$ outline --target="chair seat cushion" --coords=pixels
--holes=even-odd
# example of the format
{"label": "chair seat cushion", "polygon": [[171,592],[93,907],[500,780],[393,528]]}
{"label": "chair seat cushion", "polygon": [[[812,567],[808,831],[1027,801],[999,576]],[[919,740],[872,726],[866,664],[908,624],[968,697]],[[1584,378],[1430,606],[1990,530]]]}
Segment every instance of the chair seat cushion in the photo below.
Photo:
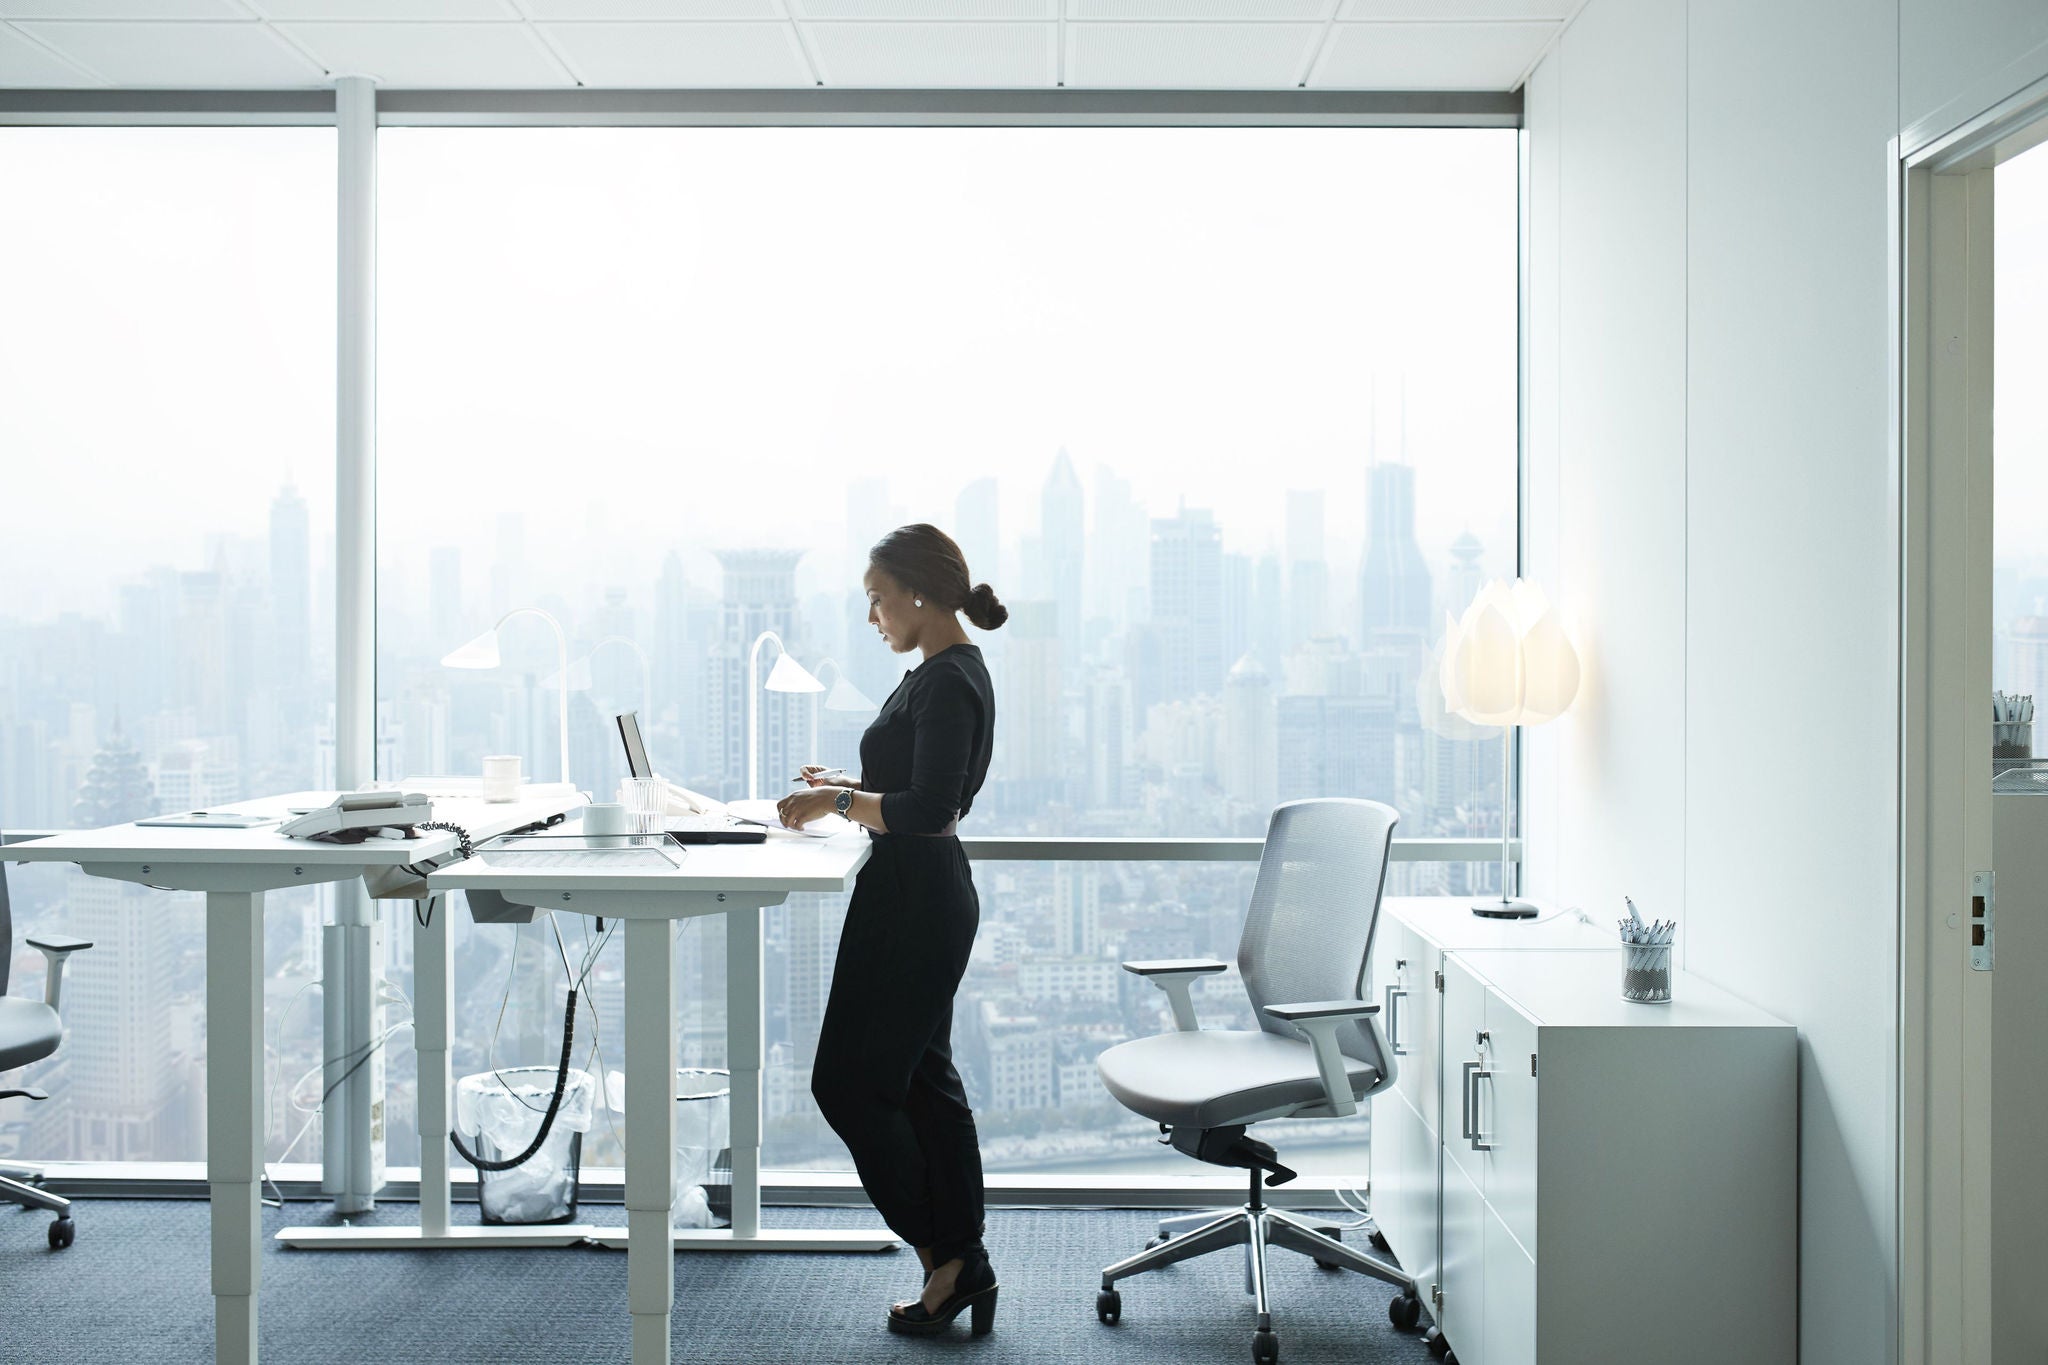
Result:
{"label": "chair seat cushion", "polygon": [[0,996],[0,1073],[46,1058],[56,1050],[61,1036],[61,1026],[57,1013],[41,1002],[25,998]]}
{"label": "chair seat cushion", "polygon": [[[1098,1056],[1098,1070],[1109,1093],[1131,1111],[1163,1124],[1214,1127],[1238,1124],[1289,1106],[1304,1107],[1326,1103],[1326,1093],[1310,1044],[1262,1031],[1176,1031],[1129,1041],[1108,1049]],[[1346,1058],[1354,1099],[1362,1099],[1379,1079],[1372,1064]]]}

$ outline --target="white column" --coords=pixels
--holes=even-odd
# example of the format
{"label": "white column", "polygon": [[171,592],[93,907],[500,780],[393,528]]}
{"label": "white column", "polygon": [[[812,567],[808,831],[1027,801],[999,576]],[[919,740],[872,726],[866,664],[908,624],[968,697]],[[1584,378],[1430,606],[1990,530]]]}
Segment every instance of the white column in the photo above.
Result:
{"label": "white column", "polygon": [[449,1134],[451,1127],[451,1082],[449,1048],[452,1031],[452,961],[449,949],[449,917],[453,909],[446,895],[435,895],[424,905],[425,923],[414,917],[414,1029],[418,1083],[418,1123],[420,1138],[420,1223],[425,1237],[441,1236],[448,1231],[451,1212]]}
{"label": "white column", "polygon": [[[338,143],[336,450],[336,783],[344,790],[359,789],[375,778],[375,317],[376,131],[375,82],[363,76],[345,76],[335,82]],[[378,1067],[365,1064],[329,1098],[323,1120],[323,1189],[336,1195],[337,1212],[361,1212],[374,1206],[372,1123]],[[372,1044],[374,972],[349,972],[331,952],[322,963],[331,998],[346,993],[324,1016],[336,1025],[323,1038],[326,1057],[360,1059]],[[349,930],[338,937],[350,962],[367,963],[372,907],[359,882],[336,886],[336,922]]]}
{"label": "white column", "polygon": [[263,894],[210,892],[207,896],[206,954],[208,1174],[211,1203],[211,1280],[216,1310],[215,1360],[221,1365],[253,1365],[257,1357],[257,1291],[260,1278],[262,1123]]}
{"label": "white column", "polygon": [[732,1158],[732,1233],[737,1239],[757,1235],[760,1225],[760,1153],[762,1129],[763,1007],[762,912],[759,906],[748,906],[727,912],[728,990],[727,1054],[730,1077],[730,1142]]}
{"label": "white column", "polygon": [[626,924],[624,1003],[626,1113],[625,1118],[625,1203],[628,1213],[628,1298],[632,1324],[631,1359],[633,1365],[669,1365],[670,1319],[674,1296],[674,1248],[673,1237],[676,1043],[675,1020],[674,922],[666,919],[629,919]]}

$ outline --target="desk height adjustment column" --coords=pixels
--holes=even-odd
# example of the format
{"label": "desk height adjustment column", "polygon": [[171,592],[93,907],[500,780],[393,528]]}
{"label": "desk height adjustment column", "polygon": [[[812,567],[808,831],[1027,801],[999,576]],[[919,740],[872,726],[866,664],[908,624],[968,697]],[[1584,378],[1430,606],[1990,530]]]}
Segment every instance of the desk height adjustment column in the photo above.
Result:
{"label": "desk height adjustment column", "polygon": [[633,918],[625,923],[625,1202],[628,1212],[627,1273],[632,1365],[669,1365],[671,1315],[674,1297],[674,1244],[673,1237],[676,1050],[675,1031],[675,923],[667,918]]}
{"label": "desk height adjustment column", "polygon": [[760,1232],[764,1007],[763,916],[760,905],[730,911],[726,921],[728,990],[727,1055],[730,1078],[730,1144],[732,1163],[731,1231],[734,1238],[752,1238]]}
{"label": "desk height adjustment column", "polygon": [[260,1275],[262,1133],[262,1054],[263,892],[207,892],[206,901],[208,1179],[211,1203],[211,1281],[216,1307],[215,1358],[217,1365],[253,1365],[257,1358],[257,1292]]}

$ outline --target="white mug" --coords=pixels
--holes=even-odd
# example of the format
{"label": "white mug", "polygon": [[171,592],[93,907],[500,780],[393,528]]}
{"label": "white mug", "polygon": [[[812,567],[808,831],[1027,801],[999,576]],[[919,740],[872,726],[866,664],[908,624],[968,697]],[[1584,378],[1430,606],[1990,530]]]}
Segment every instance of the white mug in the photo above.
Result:
{"label": "white mug", "polygon": [[506,755],[487,755],[482,758],[483,790],[484,800],[494,802],[508,802],[515,799],[521,778],[521,758],[518,754]]}
{"label": "white mug", "polygon": [[615,803],[591,803],[585,807],[582,819],[582,829],[585,834],[599,837],[602,843],[610,845],[624,845],[623,836],[628,833],[628,815],[625,805]]}

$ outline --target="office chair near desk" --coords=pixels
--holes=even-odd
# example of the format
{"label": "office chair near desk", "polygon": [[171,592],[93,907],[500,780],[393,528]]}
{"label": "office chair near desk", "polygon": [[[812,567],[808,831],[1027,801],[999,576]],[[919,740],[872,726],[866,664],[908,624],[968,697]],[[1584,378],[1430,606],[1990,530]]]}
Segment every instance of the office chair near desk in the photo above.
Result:
{"label": "office chair near desk", "polygon": [[[46,963],[43,1001],[6,995],[13,939],[4,863],[0,863],[0,1075],[47,1057],[56,1051],[61,1035],[59,1008],[64,969],[70,953],[91,947],[91,942],[65,935],[44,933],[28,938],[28,944],[44,953]],[[37,1174],[33,1169],[0,1164],[0,1201],[56,1213],[47,1235],[52,1250],[72,1246],[77,1228],[70,1215],[70,1201],[43,1190],[33,1182]],[[18,1089],[0,1089],[0,1101],[20,1097],[39,1102],[49,1097],[31,1086]]]}
{"label": "office chair near desk", "polygon": [[1320,799],[1281,804],[1271,817],[1237,959],[1259,1031],[1201,1031],[1192,1005],[1191,985],[1197,977],[1227,969],[1222,961],[1178,960],[1123,964],[1167,992],[1177,1030],[1120,1044],[1101,1053],[1097,1067],[1107,1089],[1122,1105],[1157,1123],[1175,1148],[1201,1161],[1250,1171],[1247,1204],[1175,1235],[1171,1219],[1145,1251],[1105,1268],[1097,1301],[1098,1319],[1112,1326],[1121,1320],[1120,1280],[1228,1247],[1246,1247],[1248,1289],[1255,1301],[1254,1361],[1269,1365],[1279,1359],[1265,1276],[1268,1244],[1306,1254],[1323,1267],[1351,1269],[1398,1287],[1389,1316],[1402,1331],[1416,1328],[1422,1306],[1412,1277],[1301,1220],[1264,1204],[1263,1181],[1280,1184],[1295,1178],[1271,1146],[1246,1135],[1248,1126],[1272,1118],[1344,1117],[1396,1078],[1394,1057],[1373,1017],[1379,1008],[1361,998],[1397,812],[1380,803],[1349,799]]}

